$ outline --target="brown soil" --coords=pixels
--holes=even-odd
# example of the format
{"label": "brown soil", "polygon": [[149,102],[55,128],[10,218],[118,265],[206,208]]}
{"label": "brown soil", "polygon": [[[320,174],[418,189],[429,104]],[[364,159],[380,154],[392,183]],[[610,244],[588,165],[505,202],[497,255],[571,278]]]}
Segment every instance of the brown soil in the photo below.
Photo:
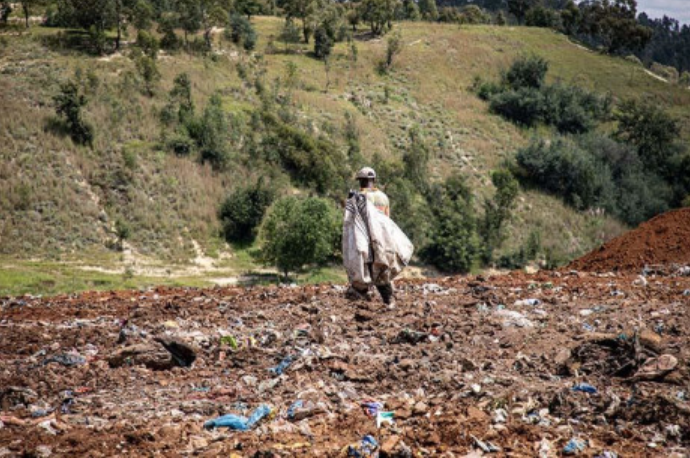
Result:
{"label": "brown soil", "polygon": [[[613,451],[624,457],[666,456],[690,446],[690,405],[686,400],[690,356],[688,314],[690,279],[657,277],[645,288],[633,286],[634,276],[563,275],[546,271],[530,276],[519,274],[491,277],[445,278],[432,285],[419,281],[400,281],[397,308],[390,310],[378,302],[347,302],[342,287],[333,286],[177,289],[99,293],[43,298],[0,298],[0,456],[154,456],[250,457],[296,456],[343,457],[343,449],[369,433],[385,446],[387,456],[481,456],[477,440],[497,445],[502,450],[489,456],[544,457],[560,456],[566,443],[575,436],[589,442],[582,457]],[[172,336],[197,348],[193,366],[155,370],[135,364],[110,367],[108,357],[129,344],[153,341],[136,333]],[[203,422],[230,412],[249,412],[264,402],[275,411],[252,431],[203,430]],[[672,371],[640,382],[634,375],[644,362],[658,354],[672,354],[680,364]],[[384,403],[383,411],[394,411],[395,425],[378,426],[360,407],[365,399]],[[292,422],[285,412],[297,398],[319,404],[324,412]],[[65,352],[77,352],[87,362],[70,367],[48,360]],[[296,358],[281,377],[270,372],[288,353]],[[231,334],[244,345],[236,351],[220,342],[222,334]],[[595,394],[573,391],[572,386],[583,381],[598,388]],[[31,417],[37,407],[56,410],[47,417]],[[131,336],[118,343],[124,319]],[[522,313],[522,328],[509,325],[517,316],[508,312]],[[529,297],[542,301],[536,306],[518,302]]]}
{"label": "brown soil", "polygon": [[658,265],[663,266],[686,265],[690,264],[690,208],[684,208],[660,215],[642,224],[637,228],[613,240],[570,264],[569,268],[585,271],[598,272],[618,271],[639,272],[646,266]]}

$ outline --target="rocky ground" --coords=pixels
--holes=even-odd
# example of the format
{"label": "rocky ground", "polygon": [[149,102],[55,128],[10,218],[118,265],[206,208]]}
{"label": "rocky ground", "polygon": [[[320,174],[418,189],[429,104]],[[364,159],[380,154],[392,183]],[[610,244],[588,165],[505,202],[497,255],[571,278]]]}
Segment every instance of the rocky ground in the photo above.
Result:
{"label": "rocky ground", "polygon": [[[400,282],[397,307],[389,309],[379,302],[347,302],[342,286],[169,289],[86,294],[45,298],[24,297],[0,299],[0,456],[382,456],[479,456],[550,457],[571,453],[583,456],[684,456],[690,443],[689,326],[690,278],[675,275],[639,277],[635,275],[545,272],[491,277],[466,277]],[[247,416],[268,406],[271,412],[241,432],[207,422],[227,413]]]}

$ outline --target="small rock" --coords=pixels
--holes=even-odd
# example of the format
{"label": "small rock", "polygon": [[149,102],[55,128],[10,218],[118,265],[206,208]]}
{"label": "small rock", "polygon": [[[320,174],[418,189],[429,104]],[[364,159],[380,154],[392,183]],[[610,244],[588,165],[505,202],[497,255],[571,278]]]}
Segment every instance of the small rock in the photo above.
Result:
{"label": "small rock", "polygon": [[424,415],[427,413],[429,408],[428,405],[421,401],[418,401],[420,402],[416,403],[413,409],[413,414],[416,415]]}

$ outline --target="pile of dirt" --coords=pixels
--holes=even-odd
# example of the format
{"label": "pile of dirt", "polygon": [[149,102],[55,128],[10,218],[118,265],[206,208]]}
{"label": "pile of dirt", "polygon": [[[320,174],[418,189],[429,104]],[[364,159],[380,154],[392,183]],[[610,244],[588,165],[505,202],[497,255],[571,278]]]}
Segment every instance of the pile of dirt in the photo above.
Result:
{"label": "pile of dirt", "polygon": [[668,267],[690,265],[690,208],[685,208],[660,215],[642,224],[637,228],[616,238],[597,249],[570,264],[569,268],[583,271],[596,272],[621,271],[632,272],[638,272],[647,266],[663,266]]}

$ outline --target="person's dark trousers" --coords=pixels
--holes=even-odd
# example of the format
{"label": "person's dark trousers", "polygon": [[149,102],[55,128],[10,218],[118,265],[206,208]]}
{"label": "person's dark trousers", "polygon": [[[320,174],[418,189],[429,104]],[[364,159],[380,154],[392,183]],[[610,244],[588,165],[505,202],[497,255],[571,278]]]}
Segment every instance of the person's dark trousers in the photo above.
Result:
{"label": "person's dark trousers", "polygon": [[394,298],[394,291],[392,283],[387,283],[389,284],[375,285],[382,298],[385,304],[391,304]]}

